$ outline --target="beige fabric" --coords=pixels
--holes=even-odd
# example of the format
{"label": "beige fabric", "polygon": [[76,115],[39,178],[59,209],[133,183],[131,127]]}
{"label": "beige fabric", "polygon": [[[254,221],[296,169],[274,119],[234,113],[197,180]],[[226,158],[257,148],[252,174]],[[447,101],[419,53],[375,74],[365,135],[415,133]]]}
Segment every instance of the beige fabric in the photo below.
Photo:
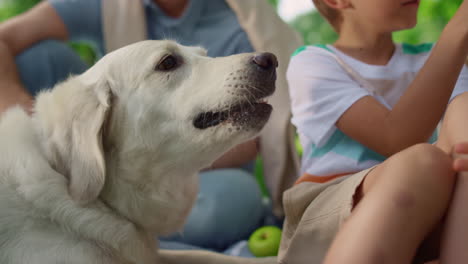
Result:
{"label": "beige fabric", "polygon": [[[246,32],[255,50],[260,51],[268,51],[277,55],[279,61],[277,89],[274,95],[269,101],[273,106],[274,110],[271,118],[260,136],[261,155],[264,163],[264,172],[265,180],[273,202],[275,213],[279,216],[283,215],[282,204],[282,193],[293,184],[298,175],[299,162],[294,143],[295,131],[289,120],[291,116],[288,90],[285,75],[290,56],[296,48],[300,46],[302,42],[298,34],[279,18],[275,11],[266,0],[227,0],[227,2],[237,15],[240,25]],[[140,0],[103,0],[103,17],[105,41],[107,52],[111,51],[131,43],[143,40],[147,38],[143,7]]]}
{"label": "beige fabric", "polygon": [[299,184],[288,190],[284,194],[284,205],[286,216],[278,258],[278,262],[282,264],[302,264],[306,263],[317,264],[322,263],[326,253],[341,225],[351,213],[355,191],[372,168],[348,176],[344,176],[326,183],[320,183],[304,182]]}
{"label": "beige fabric", "polygon": [[110,52],[126,45],[147,39],[147,28],[143,6],[139,0],[102,0],[102,14],[103,29],[106,52]]}
{"label": "beige fabric", "polygon": [[293,184],[297,178],[299,173],[299,165],[298,158],[294,143],[295,130],[290,122],[291,115],[290,106],[290,100],[286,77],[286,72],[289,61],[291,55],[302,43],[301,39],[298,34],[279,18],[272,6],[265,0],[226,0],[237,15],[240,24],[246,32],[252,45],[256,51],[268,51],[273,53],[278,57],[279,65],[277,72],[278,76],[276,84],[277,88],[275,94],[269,100],[274,108],[271,118],[264,129],[260,137],[261,153],[264,164],[264,172],[265,180],[273,202],[275,215],[283,215],[282,202],[282,193]]}

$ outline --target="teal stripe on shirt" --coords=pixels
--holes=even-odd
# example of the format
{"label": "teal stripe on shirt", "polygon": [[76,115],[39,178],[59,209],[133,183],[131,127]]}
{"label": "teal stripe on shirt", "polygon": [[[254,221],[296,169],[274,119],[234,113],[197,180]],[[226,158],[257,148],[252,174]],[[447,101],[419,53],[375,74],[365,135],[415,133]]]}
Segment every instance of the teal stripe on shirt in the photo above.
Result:
{"label": "teal stripe on shirt", "polygon": [[296,55],[305,50],[307,46],[302,46],[298,48],[293,52],[294,53],[290,56],[292,57],[296,56]]}
{"label": "teal stripe on shirt", "polygon": [[344,156],[359,162],[370,160],[384,161],[386,158],[352,139],[339,130],[337,129],[324,146],[318,147],[314,144],[312,144],[312,151],[310,155],[311,158],[316,158],[324,156],[327,152],[333,152],[339,155]]}
{"label": "teal stripe on shirt", "polygon": [[[310,155],[311,158],[318,158],[323,156],[329,152],[333,152],[339,155],[347,157],[356,161],[359,163],[364,161],[373,160],[382,162],[387,158],[357,142],[342,132],[338,129],[337,129],[323,147],[318,147],[314,144],[312,144],[312,151]],[[437,131],[435,131],[429,140],[430,144],[436,142],[438,135]]]}
{"label": "teal stripe on shirt", "polygon": [[[298,48],[293,52],[294,53],[290,56],[293,57],[297,55],[303,51],[306,50],[307,46],[302,46]],[[329,47],[328,49],[327,45],[321,44],[317,44],[312,46],[318,47],[324,49],[333,53],[333,52]]]}
{"label": "teal stripe on shirt", "polygon": [[330,49],[327,45],[323,44],[317,44],[313,45],[313,46],[321,48],[333,53],[334,53],[333,50]]}
{"label": "teal stripe on shirt", "polygon": [[433,47],[433,43],[426,43],[417,45],[413,45],[404,43],[402,45],[403,53],[408,54],[415,55],[417,54],[429,52],[432,48]]}

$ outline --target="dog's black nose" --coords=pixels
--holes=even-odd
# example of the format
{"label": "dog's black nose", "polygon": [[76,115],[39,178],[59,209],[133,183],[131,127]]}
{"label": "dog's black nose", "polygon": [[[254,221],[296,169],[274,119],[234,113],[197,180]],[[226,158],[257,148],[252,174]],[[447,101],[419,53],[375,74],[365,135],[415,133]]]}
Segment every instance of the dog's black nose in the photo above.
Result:
{"label": "dog's black nose", "polygon": [[261,53],[254,56],[252,60],[253,62],[254,63],[263,69],[268,70],[278,67],[278,61],[275,55],[274,54],[267,52],[263,52],[265,53]]}

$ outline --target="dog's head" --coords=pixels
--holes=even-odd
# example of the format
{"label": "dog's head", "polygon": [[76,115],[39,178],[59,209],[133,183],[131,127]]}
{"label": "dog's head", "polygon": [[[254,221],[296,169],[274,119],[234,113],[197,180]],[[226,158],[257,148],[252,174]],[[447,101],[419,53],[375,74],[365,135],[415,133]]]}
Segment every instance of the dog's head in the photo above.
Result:
{"label": "dog's head", "polygon": [[[117,147],[124,142],[134,145],[145,144],[152,147],[163,148],[165,155],[171,155],[163,160],[173,159],[190,167],[194,165],[198,169],[207,165],[229,148],[256,135],[267,121],[272,109],[263,99],[274,92],[277,62],[275,56],[269,53],[257,54],[245,54],[219,58],[208,58],[204,49],[196,47],[184,47],[172,42],[147,41],[127,47],[116,52],[107,58],[111,62],[106,64],[113,76],[108,76],[110,86],[115,97],[113,107],[114,116],[111,123],[126,121],[124,126],[110,125],[114,134],[108,140],[115,140],[109,144]],[[194,153],[199,155],[181,155],[180,151]]]}
{"label": "dog's head", "polygon": [[169,185],[171,180],[163,179],[164,175],[191,174],[208,165],[231,147],[256,135],[262,128],[269,118],[272,108],[263,99],[273,93],[276,76],[275,70],[277,63],[275,56],[268,53],[246,54],[217,58],[209,58],[203,49],[195,47],[184,47],[170,41],[145,41],[125,47],[107,55],[84,74],[71,78],[48,91],[41,93],[37,99],[35,119],[43,138],[45,149],[52,165],[69,179],[71,196],[80,201],[87,202],[97,199],[105,183],[111,181],[105,177],[111,173],[139,187],[143,191],[153,185]]}

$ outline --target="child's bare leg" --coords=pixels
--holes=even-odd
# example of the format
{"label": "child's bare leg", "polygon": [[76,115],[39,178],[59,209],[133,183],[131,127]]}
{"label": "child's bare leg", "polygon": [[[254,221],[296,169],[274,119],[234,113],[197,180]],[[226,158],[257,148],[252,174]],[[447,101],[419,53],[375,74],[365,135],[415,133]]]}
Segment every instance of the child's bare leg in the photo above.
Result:
{"label": "child's bare leg", "polygon": [[[456,185],[451,204],[448,211],[443,233],[441,248],[441,257],[440,261],[442,264],[459,263],[468,263],[468,253],[466,246],[468,243],[468,230],[467,226],[468,220],[468,171],[465,169],[458,173]],[[449,106],[446,112],[440,136],[437,145],[449,153],[452,153],[454,145],[463,142],[468,142],[468,93],[464,93],[456,97]]]}
{"label": "child's bare leg", "polygon": [[360,264],[373,263],[377,264],[392,263],[404,264],[411,262],[420,243],[441,219],[449,203],[455,179],[450,157],[438,148],[427,144],[420,144],[396,154],[368,174],[362,186],[361,199],[349,219],[345,222],[333,243],[327,255],[324,263],[329,264],[353,263]]}
{"label": "child's bare leg", "polygon": [[440,261],[443,264],[468,263],[468,257],[467,247],[468,243],[468,230],[467,226],[468,222],[468,172],[458,173],[458,176],[456,186],[451,204],[447,216],[445,223],[445,227],[442,239]]}

